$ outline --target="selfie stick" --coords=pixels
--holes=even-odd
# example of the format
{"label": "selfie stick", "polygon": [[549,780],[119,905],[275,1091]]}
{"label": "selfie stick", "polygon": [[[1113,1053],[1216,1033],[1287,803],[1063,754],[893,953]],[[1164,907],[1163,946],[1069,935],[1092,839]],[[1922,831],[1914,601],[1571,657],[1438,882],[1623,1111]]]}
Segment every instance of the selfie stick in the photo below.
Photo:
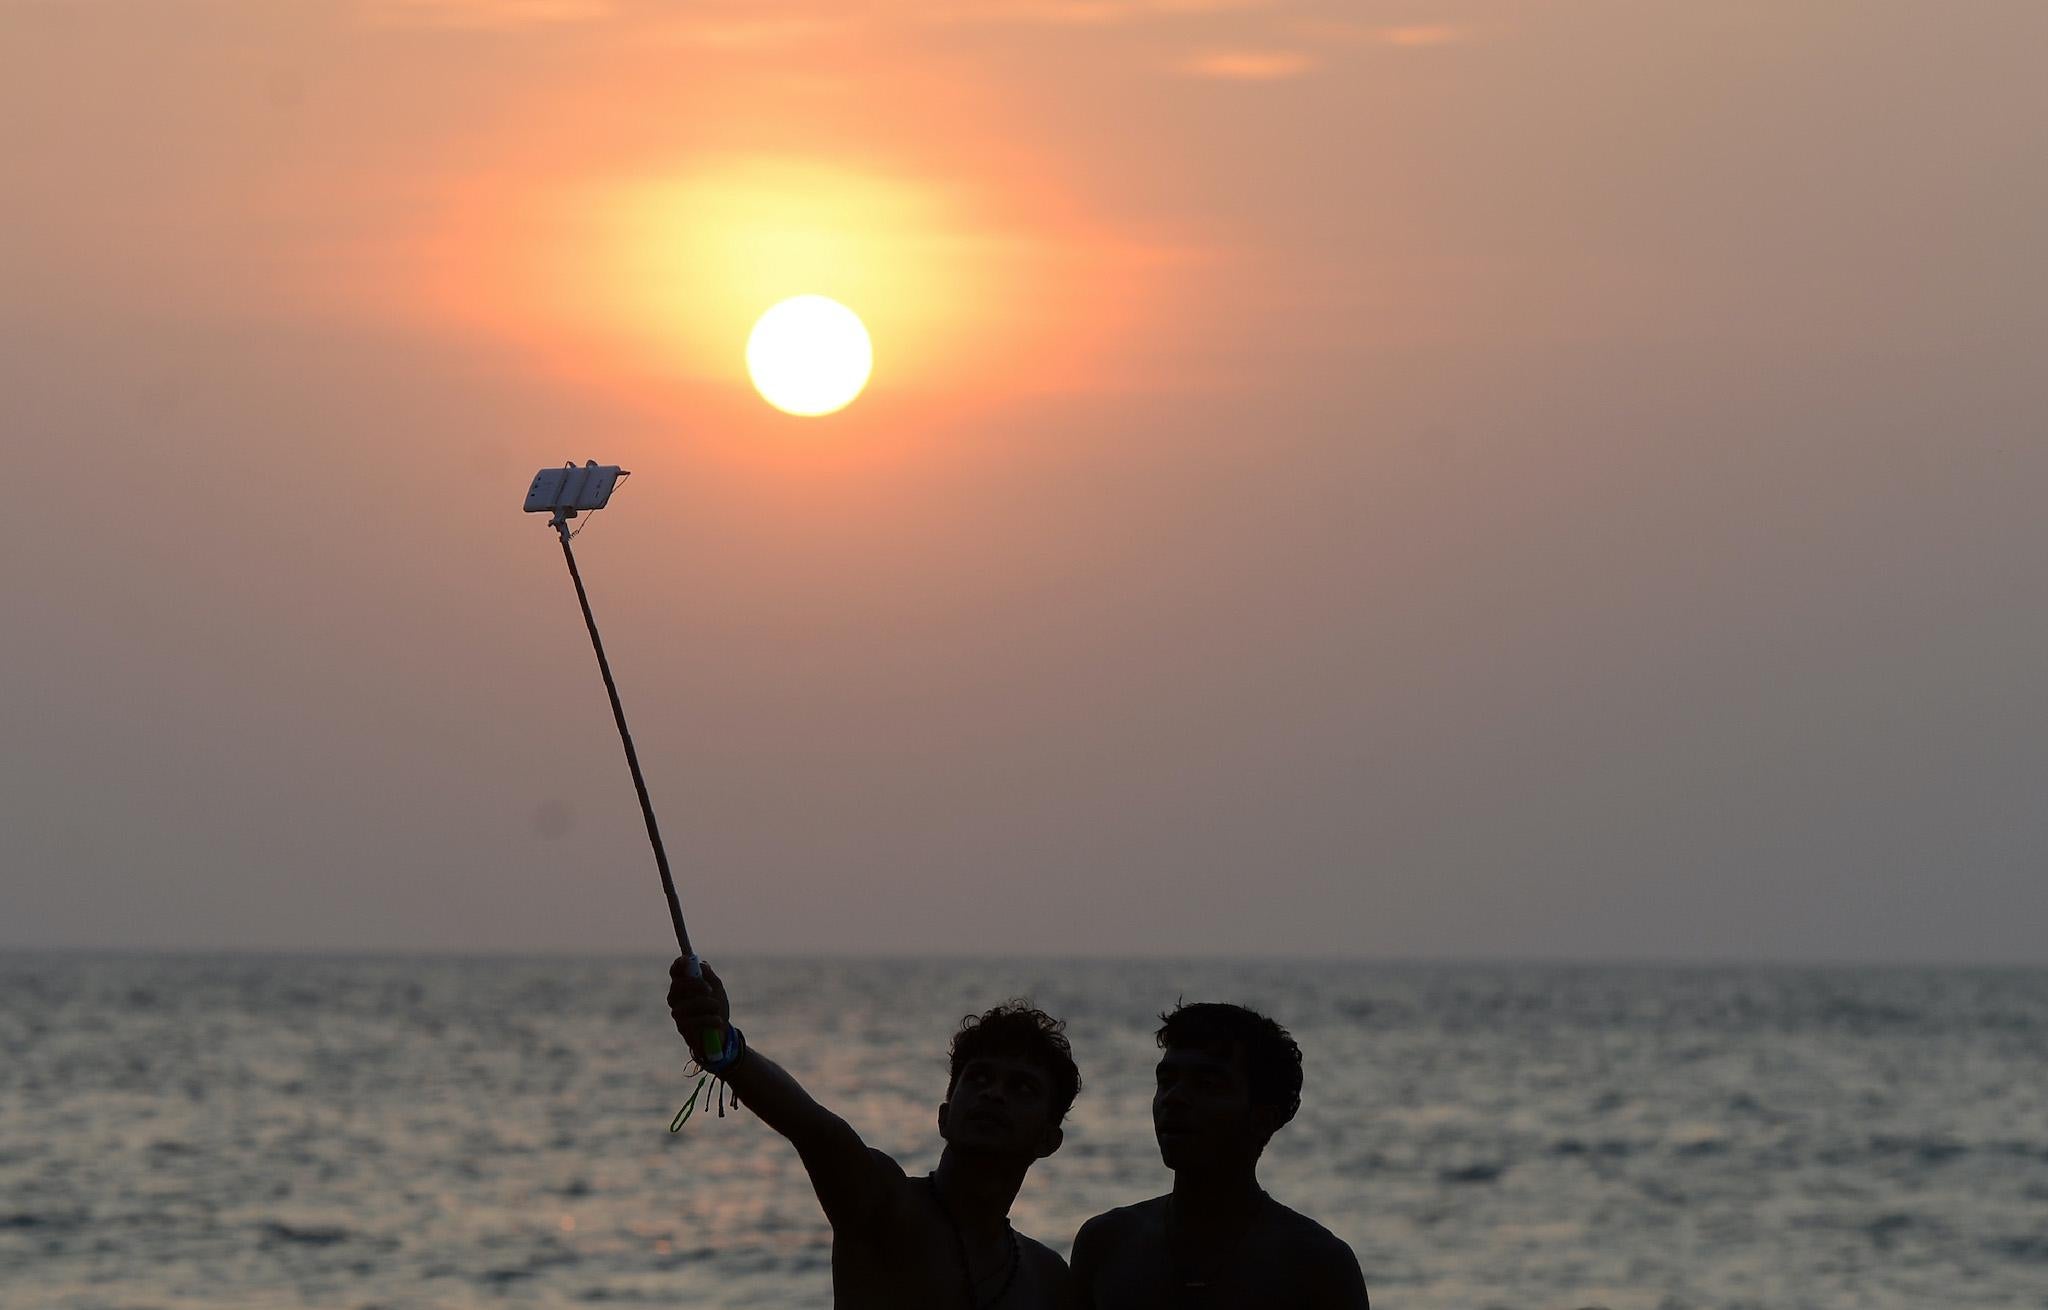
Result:
{"label": "selfie stick", "polygon": [[[529,489],[524,506],[526,512],[550,512],[549,525],[557,531],[618,729],[658,869],[678,945],[687,962],[688,976],[701,978],[701,961],[692,948],[663,844],[618,693],[570,543],[573,535],[566,522],[580,513],[604,508],[618,482],[631,475],[617,466],[600,466],[592,461],[579,468],[573,464],[540,470]],[[722,1034],[715,1031],[705,1034],[706,1053],[715,1061],[723,1054]]]}

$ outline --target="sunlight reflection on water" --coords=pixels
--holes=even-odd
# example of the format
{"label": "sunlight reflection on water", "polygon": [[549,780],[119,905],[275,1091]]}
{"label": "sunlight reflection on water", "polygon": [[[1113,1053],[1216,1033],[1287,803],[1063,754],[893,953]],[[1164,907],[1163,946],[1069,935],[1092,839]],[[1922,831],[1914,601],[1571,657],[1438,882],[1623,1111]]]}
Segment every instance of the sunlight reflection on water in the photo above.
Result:
{"label": "sunlight reflection on water", "polygon": [[[721,963],[750,1036],[912,1172],[933,1165],[945,1041],[962,1013],[1023,993],[1069,1019],[1085,1082],[1062,1152],[1033,1171],[1014,1213],[1018,1226],[1064,1251],[1083,1218],[1164,1188],[1147,1118],[1154,1013],[1177,995],[1242,999],[1271,1009],[1302,1037],[1309,1081],[1301,1115],[1274,1143],[1263,1172],[1267,1186],[1353,1243],[1380,1305],[1417,1307],[1996,1306],[2035,1304],[2048,1261],[2038,1222],[2048,1185],[2048,976],[2039,972],[1577,969],[1526,967],[732,959]],[[745,1112],[664,1131],[687,1086],[663,1006],[665,960],[128,957],[0,956],[0,1278],[9,1308],[647,1304],[821,1306],[829,1303],[828,1236],[795,1155]]]}

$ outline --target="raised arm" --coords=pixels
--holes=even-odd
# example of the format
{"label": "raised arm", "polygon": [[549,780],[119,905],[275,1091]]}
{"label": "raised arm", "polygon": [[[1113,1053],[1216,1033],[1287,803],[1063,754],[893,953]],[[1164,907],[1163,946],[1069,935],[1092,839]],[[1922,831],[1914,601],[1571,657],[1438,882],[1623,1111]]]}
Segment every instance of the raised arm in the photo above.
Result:
{"label": "raised arm", "polygon": [[[888,1156],[867,1147],[849,1124],[817,1102],[787,1071],[747,1043],[741,1057],[721,1075],[746,1108],[795,1145],[834,1232],[859,1236],[874,1230],[895,1198],[902,1171]],[[704,1044],[707,1033],[718,1032],[728,1052],[731,1048],[729,1000],[721,980],[708,964],[702,966],[702,977],[690,977],[685,956],[671,964],[668,1004],[677,1028],[700,1063],[705,1059]]]}

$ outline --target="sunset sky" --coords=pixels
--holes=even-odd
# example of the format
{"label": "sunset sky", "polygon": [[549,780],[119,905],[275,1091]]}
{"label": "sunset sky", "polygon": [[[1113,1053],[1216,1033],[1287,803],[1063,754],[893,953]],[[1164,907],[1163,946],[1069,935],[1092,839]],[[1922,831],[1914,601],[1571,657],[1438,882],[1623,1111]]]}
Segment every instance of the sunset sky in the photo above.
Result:
{"label": "sunset sky", "polygon": [[[1269,0],[0,0],[0,435],[12,473],[0,709],[0,946],[663,951],[670,945],[651,857],[558,546],[518,502],[537,467],[593,457],[633,473],[576,546],[702,950],[2048,962],[2048,77],[2048,4],[1874,0]],[[873,335],[873,380],[846,410],[811,420],[772,410],[747,383],[746,333],[772,303],[809,292],[849,305]]]}

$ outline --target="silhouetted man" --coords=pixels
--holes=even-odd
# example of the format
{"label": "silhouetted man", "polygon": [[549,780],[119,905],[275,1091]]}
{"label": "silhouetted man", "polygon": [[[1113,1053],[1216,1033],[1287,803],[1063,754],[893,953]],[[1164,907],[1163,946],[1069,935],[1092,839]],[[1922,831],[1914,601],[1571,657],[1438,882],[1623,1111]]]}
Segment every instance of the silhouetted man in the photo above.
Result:
{"label": "silhouetted man", "polygon": [[[1006,1003],[965,1021],[952,1041],[946,1098],[938,1107],[938,1128],[945,1145],[936,1172],[914,1180],[888,1155],[868,1147],[846,1122],[817,1103],[784,1069],[747,1045],[743,1033],[730,1025],[728,998],[716,972],[704,965],[702,979],[689,977],[681,957],[672,966],[668,1000],[673,1019],[698,1061],[724,1078],[743,1104],[795,1146],[831,1226],[834,1304],[842,1310],[1038,1310],[1073,1307],[1072,1277],[1058,1254],[1011,1229],[1007,1213],[1031,1164],[1053,1153],[1062,1142],[1061,1122],[1081,1082],[1060,1022],[1021,1002]],[[723,1037],[721,1061],[706,1061],[705,1034],[715,1030]]]}
{"label": "silhouetted man", "polygon": [[1152,1108],[1160,1155],[1175,1177],[1170,1194],[1095,1216],[1082,1226],[1073,1249],[1073,1270],[1082,1306],[1097,1310],[1165,1310],[1182,1307],[1286,1307],[1290,1310],[1367,1310],[1367,1292],[1358,1263],[1348,1245],[1317,1223],[1272,1199],[1256,1182],[1256,1165],[1269,1139],[1298,1109],[1302,1079],[1300,1050],[1284,1028],[1265,1016],[1232,1004],[1182,1005],[1164,1018],[1156,1039],[1162,1050]]}

